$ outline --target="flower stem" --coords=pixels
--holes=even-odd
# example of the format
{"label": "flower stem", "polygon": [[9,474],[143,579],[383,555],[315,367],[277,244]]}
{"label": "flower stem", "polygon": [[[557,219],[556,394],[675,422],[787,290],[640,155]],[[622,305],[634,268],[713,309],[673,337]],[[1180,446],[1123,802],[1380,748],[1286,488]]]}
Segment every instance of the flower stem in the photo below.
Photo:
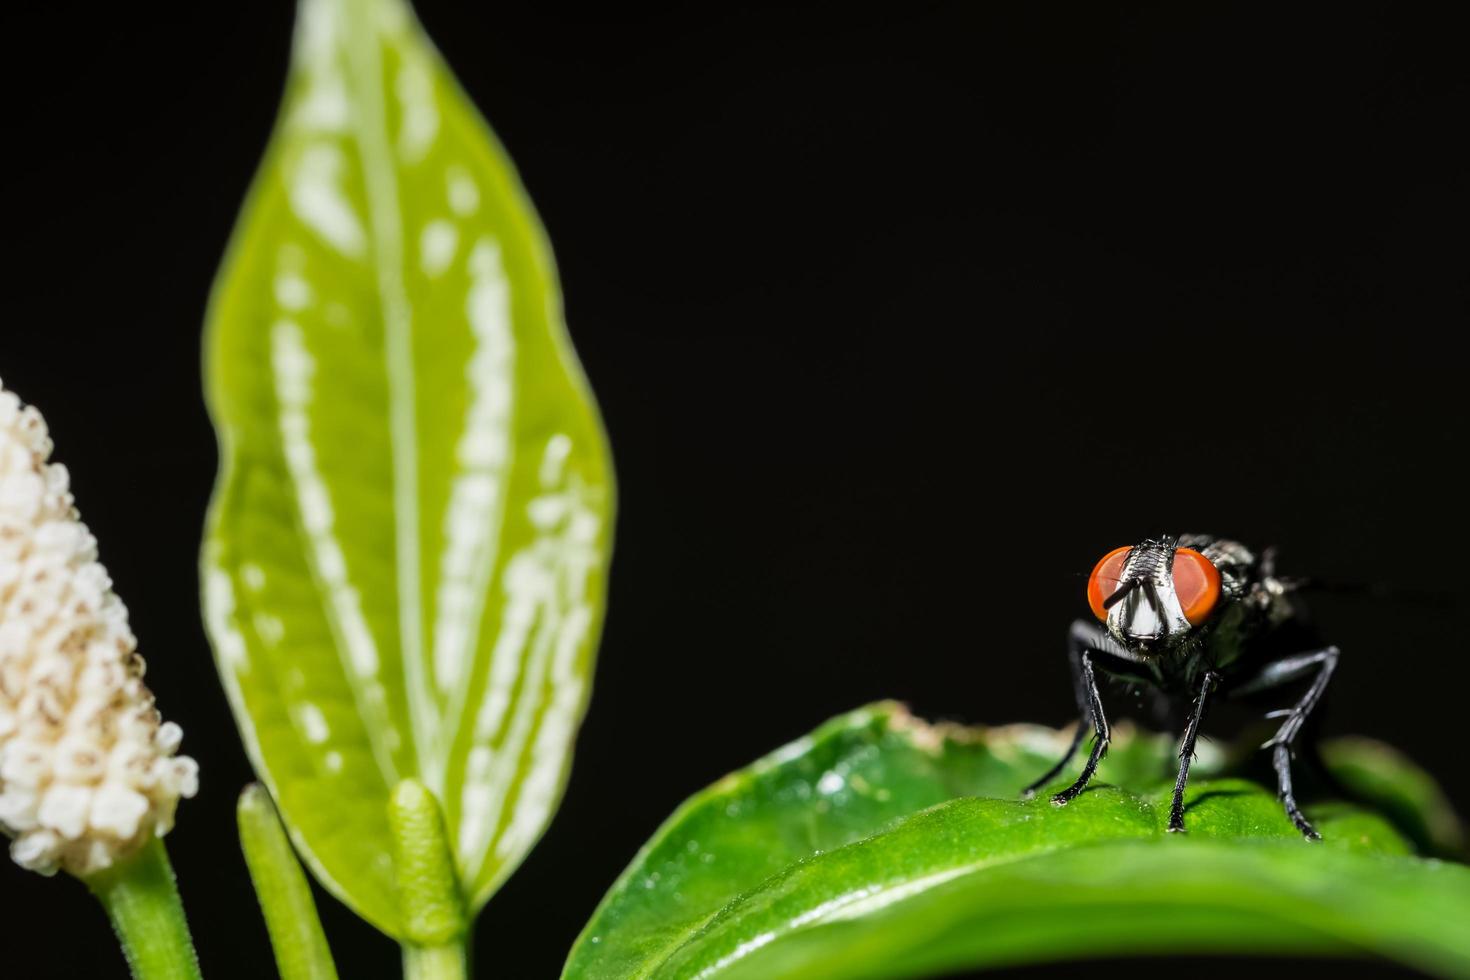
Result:
{"label": "flower stem", "polygon": [[407,943],[403,944],[403,970],[405,980],[465,980],[468,975],[468,958],[466,945],[458,940],[447,944],[429,947]]}
{"label": "flower stem", "polygon": [[200,980],[199,966],[172,869],[163,843],[155,838],[131,859],[108,870],[82,879],[105,907],[135,980]]}

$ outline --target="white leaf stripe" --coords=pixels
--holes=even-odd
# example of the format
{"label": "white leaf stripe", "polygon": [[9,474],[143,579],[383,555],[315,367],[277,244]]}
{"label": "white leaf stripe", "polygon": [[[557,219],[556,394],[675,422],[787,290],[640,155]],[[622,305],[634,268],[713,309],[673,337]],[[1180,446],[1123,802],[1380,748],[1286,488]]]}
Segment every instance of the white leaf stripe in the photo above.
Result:
{"label": "white leaf stripe", "polygon": [[[242,654],[239,659],[233,659],[231,649],[236,642],[243,648],[246,640],[236,625],[234,591],[232,575],[214,545],[208,545],[202,565],[205,597],[205,616],[216,651],[225,661],[220,672],[227,697],[241,730],[242,740],[253,767],[277,800],[282,799],[267,760],[261,750],[261,742],[241,684],[240,675],[249,671],[249,660]],[[349,894],[326,867],[307,847],[299,847],[304,859],[318,878],[328,890],[337,895]]]}
{"label": "white leaf stripe", "polygon": [[[457,446],[456,460],[461,469],[452,481],[451,496],[444,523],[445,547],[442,556],[433,652],[436,681],[447,700],[436,755],[447,759],[464,713],[470,683],[465,675],[479,645],[484,613],[496,562],[497,546],[504,522],[505,486],[514,461],[514,446],[510,437],[515,343],[511,323],[510,290],[500,260],[499,248],[488,239],[481,239],[469,256],[470,287],[464,310],[476,342],[466,370],[470,394],[466,423]],[[441,782],[441,798],[448,790]]]}
{"label": "white leaf stripe", "polygon": [[272,369],[275,380],[282,451],[295,492],[301,531],[307,542],[309,561],[346,679],[372,744],[373,754],[388,786],[394,785],[401,777],[393,760],[390,743],[398,741],[379,672],[380,662],[373,635],[362,615],[360,592],[352,586],[340,544],[334,533],[332,505],[324,479],[317,469],[309,417],[316,364],[305,346],[300,327],[289,321],[278,321],[271,331]]}
{"label": "white leaf stripe", "polygon": [[[472,881],[481,873],[495,877],[496,867],[519,846],[527,846],[540,831],[538,807],[547,815],[562,778],[562,755],[552,756],[551,745],[569,746],[583,698],[575,667],[593,619],[588,596],[591,574],[601,562],[596,548],[603,525],[579,473],[568,466],[572,443],[566,435],[551,438],[543,451],[540,481],[544,491],[526,504],[525,516],[536,530],[535,538],[508,561],[503,580],[504,612],[480,709],[473,721],[474,745],[464,776],[459,856]],[[574,686],[564,691],[558,684],[570,678]]]}

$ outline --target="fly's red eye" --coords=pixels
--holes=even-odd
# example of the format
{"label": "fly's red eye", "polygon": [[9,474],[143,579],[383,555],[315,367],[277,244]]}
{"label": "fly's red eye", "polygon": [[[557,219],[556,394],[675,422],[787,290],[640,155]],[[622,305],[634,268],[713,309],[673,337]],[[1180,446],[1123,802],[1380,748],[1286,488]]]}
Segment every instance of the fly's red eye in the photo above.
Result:
{"label": "fly's red eye", "polygon": [[1123,546],[1108,552],[1095,566],[1088,580],[1087,591],[1088,602],[1095,616],[1100,620],[1107,621],[1107,612],[1103,604],[1118,587],[1123,567],[1131,550],[1131,546]]}
{"label": "fly's red eye", "polygon": [[1219,572],[1210,560],[1196,550],[1180,547],[1175,553],[1173,565],[1173,579],[1178,600],[1186,618],[1191,625],[1198,626],[1208,618],[1214,609],[1220,595],[1221,582]]}

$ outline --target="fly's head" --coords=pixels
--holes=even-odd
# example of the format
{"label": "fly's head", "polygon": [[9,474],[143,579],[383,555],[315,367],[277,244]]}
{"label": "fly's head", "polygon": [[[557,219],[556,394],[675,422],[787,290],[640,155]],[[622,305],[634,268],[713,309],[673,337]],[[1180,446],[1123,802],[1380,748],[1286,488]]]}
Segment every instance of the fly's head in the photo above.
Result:
{"label": "fly's head", "polygon": [[1196,549],[1178,547],[1178,537],[1166,536],[1115,549],[1097,563],[1088,581],[1088,601],[1095,615],[1105,624],[1112,637],[1129,650],[1148,655],[1160,654],[1177,648],[1210,619],[1221,597],[1221,576],[1214,564]]}

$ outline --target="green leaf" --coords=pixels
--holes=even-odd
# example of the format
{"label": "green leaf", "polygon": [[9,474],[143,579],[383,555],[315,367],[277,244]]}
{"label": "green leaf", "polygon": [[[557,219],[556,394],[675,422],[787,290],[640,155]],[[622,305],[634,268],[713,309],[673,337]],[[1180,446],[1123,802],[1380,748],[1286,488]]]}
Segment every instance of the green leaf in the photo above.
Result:
{"label": "green leaf", "polygon": [[1431,776],[1391,747],[1367,738],[1342,737],[1323,745],[1324,758],[1342,787],[1392,818],[1401,831],[1425,854],[1460,859],[1466,856],[1466,836],[1464,827],[1445,795]]}
{"label": "green leaf", "polygon": [[610,890],[572,951],[563,976],[580,980],[623,978],[873,978],[919,976],[960,968],[1143,952],[1202,951],[1378,954],[1447,974],[1470,975],[1470,868],[1413,855],[1411,844],[1383,814],[1337,800],[1307,806],[1325,841],[1303,842],[1269,789],[1222,773],[1224,753],[1202,744],[1188,796],[1188,834],[1166,834],[1174,740],[1115,727],[1115,742],[1094,786],[1066,808],[1016,799],[1019,790],[1060,755],[1067,735],[1031,726],[978,729],[926,725],[889,703],[851,712],[696,795],[669,819]]}
{"label": "green leaf", "polygon": [[389,791],[404,778],[420,779],[441,802],[466,900],[477,910],[535,843],[558,802],[585,703],[602,615],[613,503],[611,466],[596,409],[564,332],[553,260],[543,232],[508,160],[401,0],[302,0],[282,114],[225,259],[207,318],[206,384],[223,458],[203,556],[206,608],[216,658],[248,750],[308,866],[333,893],[382,930],[400,936],[387,813]]}

